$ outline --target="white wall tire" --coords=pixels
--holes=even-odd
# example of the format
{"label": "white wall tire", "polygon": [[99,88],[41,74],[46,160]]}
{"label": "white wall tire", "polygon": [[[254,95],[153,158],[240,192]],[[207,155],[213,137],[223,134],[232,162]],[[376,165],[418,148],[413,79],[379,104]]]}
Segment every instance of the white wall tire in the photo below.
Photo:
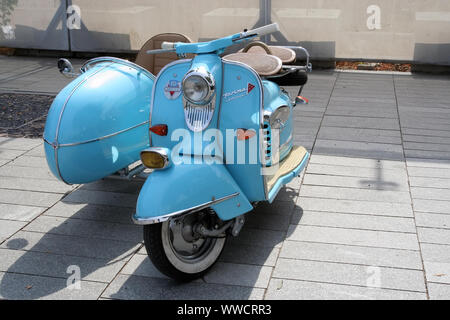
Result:
{"label": "white wall tire", "polygon": [[[175,222],[170,220],[162,223],[149,225],[144,226],[144,241],[148,255],[155,266],[160,272],[178,281],[190,281],[198,278],[204,275],[215,264],[223,250],[226,241],[226,237],[199,239],[190,243],[193,245],[198,245],[198,248],[191,252],[180,250],[180,245],[174,245],[179,235],[173,235],[177,229],[170,226]],[[188,249],[190,244],[187,240],[183,245]],[[183,241],[178,239],[178,242]]]}

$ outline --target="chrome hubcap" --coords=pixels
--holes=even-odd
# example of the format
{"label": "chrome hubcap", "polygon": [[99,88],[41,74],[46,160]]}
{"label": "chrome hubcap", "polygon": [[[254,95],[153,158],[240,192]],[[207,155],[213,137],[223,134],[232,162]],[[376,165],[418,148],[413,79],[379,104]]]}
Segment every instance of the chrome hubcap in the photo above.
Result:
{"label": "chrome hubcap", "polygon": [[168,229],[169,242],[172,250],[179,260],[189,263],[195,263],[207,256],[214,246],[217,239],[213,238],[203,238],[194,232],[194,226],[207,218],[207,214],[199,213],[188,215],[179,219],[174,219],[169,222],[168,226],[169,230]]}

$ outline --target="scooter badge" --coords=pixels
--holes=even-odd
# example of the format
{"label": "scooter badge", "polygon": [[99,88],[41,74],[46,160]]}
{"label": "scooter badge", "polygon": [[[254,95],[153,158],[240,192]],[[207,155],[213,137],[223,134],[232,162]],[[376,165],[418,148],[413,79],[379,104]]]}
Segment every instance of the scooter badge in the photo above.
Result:
{"label": "scooter badge", "polygon": [[171,100],[175,100],[176,99],[180,96],[181,92],[181,82],[176,80],[170,80],[166,85],[164,88],[164,93],[167,99]]}

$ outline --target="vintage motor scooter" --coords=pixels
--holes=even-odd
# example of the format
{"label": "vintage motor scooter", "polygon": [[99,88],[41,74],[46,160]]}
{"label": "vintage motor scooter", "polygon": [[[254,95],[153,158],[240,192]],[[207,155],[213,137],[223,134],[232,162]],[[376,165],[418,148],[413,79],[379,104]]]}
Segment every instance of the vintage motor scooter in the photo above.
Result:
{"label": "vintage motor scooter", "polygon": [[187,281],[200,277],[212,267],[223,250],[227,236],[237,236],[244,224],[244,216],[260,201],[272,202],[282,187],[300,174],[310,156],[304,147],[293,145],[292,110],[296,104],[306,102],[299,96],[293,102],[281,85],[299,85],[301,89],[307,80],[306,72],[310,71],[309,56],[305,49],[307,61],[305,66],[286,65],[263,43],[254,43],[240,52],[220,57],[226,48],[279,30],[277,23],[212,41],[200,43],[162,43],[162,49],[147,51],[148,55],[174,51],[180,58],[190,54],[196,55],[191,59],[180,59],[165,66],[156,77],[144,68],[125,60],[107,57],[91,59],[82,66],[80,74],[75,74],[69,61],[59,60],[60,71],[77,77],[57,95],[49,111],[44,134],[46,157],[51,170],[56,177],[69,184],[88,183],[115,174],[129,179],[151,169],[140,192],[133,221],[144,226],[144,242],[151,261],[161,272],[177,280]]}

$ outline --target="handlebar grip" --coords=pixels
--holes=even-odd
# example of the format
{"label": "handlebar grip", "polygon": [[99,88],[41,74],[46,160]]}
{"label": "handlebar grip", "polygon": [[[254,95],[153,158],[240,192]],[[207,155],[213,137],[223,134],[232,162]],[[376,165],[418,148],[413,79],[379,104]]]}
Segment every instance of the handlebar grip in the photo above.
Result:
{"label": "handlebar grip", "polygon": [[161,48],[164,49],[174,49],[175,45],[175,43],[171,42],[164,42],[161,44]]}
{"label": "handlebar grip", "polygon": [[270,34],[276,32],[280,30],[278,25],[277,23],[273,23],[273,24],[268,25],[258,28],[251,30],[249,30],[245,33],[250,34],[256,34],[260,36]]}

